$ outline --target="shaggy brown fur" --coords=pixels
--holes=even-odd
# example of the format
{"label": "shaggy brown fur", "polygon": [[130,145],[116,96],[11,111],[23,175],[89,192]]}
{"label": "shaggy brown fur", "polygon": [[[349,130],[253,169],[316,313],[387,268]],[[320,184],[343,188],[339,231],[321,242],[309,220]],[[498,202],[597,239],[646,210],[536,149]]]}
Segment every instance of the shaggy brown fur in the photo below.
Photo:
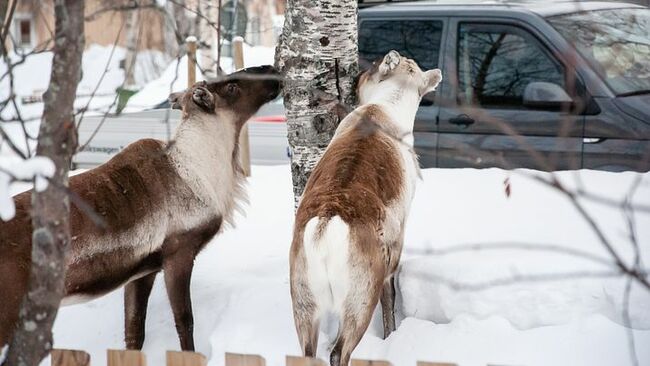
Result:
{"label": "shaggy brown fur", "polygon": [[[173,94],[170,98],[174,107],[183,108],[183,118],[173,144],[168,144],[152,139],[141,140],[130,145],[105,164],[70,178],[70,188],[104,220],[104,227],[98,226],[76,207],[72,205],[70,216],[72,241],[66,261],[65,300],[84,300],[99,296],[125,285],[125,338],[128,348],[141,348],[144,340],[144,324],[148,298],[156,273],[163,269],[167,289],[182,350],[194,350],[193,323],[189,286],[194,258],[232,215],[242,179],[237,153],[237,137],[242,126],[259,107],[277,96],[280,87],[275,70],[270,67],[258,67],[244,70],[212,82],[200,82],[186,92]],[[0,347],[9,342],[16,323],[20,304],[27,290],[31,260],[31,246],[30,191],[16,195],[16,217],[8,222],[0,222]],[[210,143],[198,146],[194,138],[208,138]]]}

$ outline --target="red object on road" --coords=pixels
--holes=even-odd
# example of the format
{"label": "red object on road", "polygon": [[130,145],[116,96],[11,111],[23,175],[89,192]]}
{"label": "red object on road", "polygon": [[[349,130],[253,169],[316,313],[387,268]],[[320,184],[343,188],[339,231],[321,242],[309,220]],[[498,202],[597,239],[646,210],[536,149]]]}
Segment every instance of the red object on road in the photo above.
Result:
{"label": "red object on road", "polygon": [[286,116],[282,115],[268,115],[266,116],[261,116],[253,118],[252,121],[257,122],[278,123],[286,123]]}

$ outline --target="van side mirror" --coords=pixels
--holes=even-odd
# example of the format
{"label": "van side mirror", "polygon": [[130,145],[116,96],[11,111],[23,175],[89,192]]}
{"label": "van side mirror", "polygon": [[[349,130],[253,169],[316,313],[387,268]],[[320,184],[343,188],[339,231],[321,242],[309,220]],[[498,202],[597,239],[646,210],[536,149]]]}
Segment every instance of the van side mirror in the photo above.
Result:
{"label": "van side mirror", "polygon": [[572,104],[573,100],[562,87],[556,84],[548,82],[531,82],[525,87],[523,95],[523,105],[529,107],[554,108],[559,108],[563,106],[567,106]]}

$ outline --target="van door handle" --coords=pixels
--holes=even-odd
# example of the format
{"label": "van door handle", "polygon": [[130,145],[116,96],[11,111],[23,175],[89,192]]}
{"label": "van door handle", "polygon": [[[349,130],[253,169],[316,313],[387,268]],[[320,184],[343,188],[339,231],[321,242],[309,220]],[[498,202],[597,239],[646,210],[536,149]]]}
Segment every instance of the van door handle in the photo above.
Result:
{"label": "van door handle", "polygon": [[449,119],[449,123],[461,126],[466,127],[474,123],[476,121],[470,117],[466,114],[461,114],[457,116]]}
{"label": "van door handle", "polygon": [[602,142],[606,140],[605,138],[600,138],[586,137],[584,138],[583,139],[583,143],[588,144],[596,144]]}

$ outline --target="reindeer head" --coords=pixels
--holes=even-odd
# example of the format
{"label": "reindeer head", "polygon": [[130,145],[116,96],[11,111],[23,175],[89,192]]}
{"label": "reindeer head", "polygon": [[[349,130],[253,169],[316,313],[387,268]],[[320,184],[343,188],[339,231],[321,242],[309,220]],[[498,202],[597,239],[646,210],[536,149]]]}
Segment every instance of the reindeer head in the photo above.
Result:
{"label": "reindeer head", "polygon": [[414,60],[401,56],[398,52],[393,50],[384,56],[383,59],[375,61],[370,69],[363,73],[359,78],[357,86],[357,94],[361,104],[365,104],[379,93],[390,93],[398,99],[405,91],[415,91],[420,97],[429,92],[435,90],[442,78],[440,69],[435,69],[423,72]]}
{"label": "reindeer head", "polygon": [[171,94],[169,98],[172,109],[182,109],[184,119],[189,116],[204,115],[225,115],[236,116],[234,119],[240,127],[264,104],[274,99],[279,94],[281,86],[279,74],[272,66],[260,66],[241,70],[232,74],[209,81],[200,81],[185,91]]}

